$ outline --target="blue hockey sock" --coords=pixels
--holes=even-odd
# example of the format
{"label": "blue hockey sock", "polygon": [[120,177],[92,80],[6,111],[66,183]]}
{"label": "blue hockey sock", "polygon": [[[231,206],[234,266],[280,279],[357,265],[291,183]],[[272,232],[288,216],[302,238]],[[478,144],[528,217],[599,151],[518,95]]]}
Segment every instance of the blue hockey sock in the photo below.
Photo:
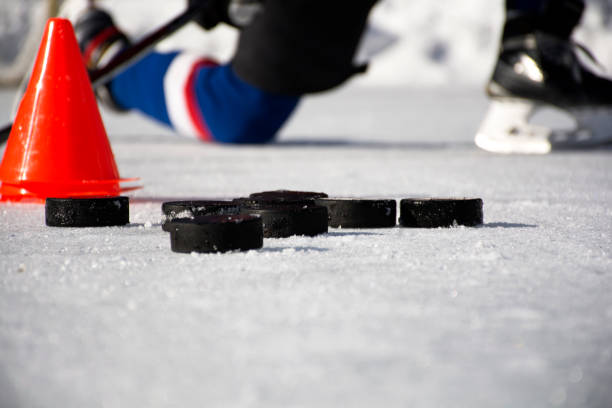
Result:
{"label": "blue hockey sock", "polygon": [[175,129],[183,134],[205,140],[227,143],[264,143],[272,140],[278,131],[294,111],[300,99],[296,96],[285,96],[262,91],[248,84],[237,77],[229,64],[219,65],[202,57],[186,53],[152,53],[116,77],[111,83],[110,87],[114,100],[124,108],[137,110],[152,118]]}

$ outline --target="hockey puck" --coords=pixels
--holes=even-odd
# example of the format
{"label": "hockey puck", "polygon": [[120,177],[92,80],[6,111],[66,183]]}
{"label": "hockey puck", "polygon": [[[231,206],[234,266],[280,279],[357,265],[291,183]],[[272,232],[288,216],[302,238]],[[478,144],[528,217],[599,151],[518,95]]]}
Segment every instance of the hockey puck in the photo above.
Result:
{"label": "hockey puck", "polygon": [[263,236],[262,221],[258,217],[246,215],[209,215],[192,218],[179,218],[167,223],[166,229],[170,234],[171,250],[180,253],[210,253],[234,251],[245,251],[262,248],[263,244]]}
{"label": "hockey puck", "polygon": [[325,207],[310,205],[258,205],[241,207],[241,213],[253,215],[260,217],[262,221],[264,238],[283,238],[296,235],[310,236],[314,236],[328,232],[327,217],[327,211]]}
{"label": "hockey puck", "polygon": [[319,198],[327,198],[328,196],[326,193],[320,192],[294,191],[290,190],[275,190],[271,191],[267,191],[250,194],[248,198],[256,200],[271,202],[293,202],[307,200],[313,200]]}
{"label": "hockey puck", "polygon": [[325,206],[328,211],[328,223],[330,227],[337,228],[388,228],[396,226],[397,204],[395,200],[362,199],[344,198],[322,198],[314,201],[318,205]]}
{"label": "hockey puck", "polygon": [[185,201],[180,201],[164,202],[162,205],[162,211],[165,217],[162,223],[162,229],[166,231],[166,225],[168,222],[178,218],[192,218],[207,215],[235,215],[239,213],[239,207],[238,203],[229,201],[207,200],[189,200]]}
{"label": "hockey puck", "polygon": [[277,206],[297,206],[301,207],[308,206],[314,206],[315,204],[314,199],[297,198],[293,199],[288,199],[283,201],[275,199],[256,198],[246,197],[241,197],[233,200],[235,204],[241,207],[245,207],[256,208],[258,207],[265,208]]}
{"label": "hockey puck", "polygon": [[60,227],[94,227],[117,226],[125,225],[129,223],[129,201],[128,197],[118,196],[116,197],[94,198],[47,198],[45,204],[45,220],[47,226]]}
{"label": "hockey puck", "polygon": [[422,228],[433,228],[459,226],[476,226],[483,223],[483,203],[482,199],[404,199],[400,201],[400,222],[401,227]]}

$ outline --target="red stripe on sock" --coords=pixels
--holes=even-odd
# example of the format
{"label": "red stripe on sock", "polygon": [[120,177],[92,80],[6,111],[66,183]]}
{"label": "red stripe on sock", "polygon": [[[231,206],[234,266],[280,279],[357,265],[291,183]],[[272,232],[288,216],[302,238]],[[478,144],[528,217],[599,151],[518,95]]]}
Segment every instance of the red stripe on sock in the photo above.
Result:
{"label": "red stripe on sock", "polygon": [[185,96],[187,103],[188,113],[199,133],[199,139],[206,141],[212,141],[212,135],[207,125],[197,101],[195,86],[198,71],[203,68],[218,66],[218,62],[208,59],[203,59],[194,64],[191,70],[185,86]]}
{"label": "red stripe on sock", "polygon": [[116,34],[119,33],[118,29],[114,26],[112,26],[107,28],[98,34],[88,45],[83,53],[83,59],[87,67],[89,65],[88,63],[92,55],[98,46],[106,41],[107,39]]}

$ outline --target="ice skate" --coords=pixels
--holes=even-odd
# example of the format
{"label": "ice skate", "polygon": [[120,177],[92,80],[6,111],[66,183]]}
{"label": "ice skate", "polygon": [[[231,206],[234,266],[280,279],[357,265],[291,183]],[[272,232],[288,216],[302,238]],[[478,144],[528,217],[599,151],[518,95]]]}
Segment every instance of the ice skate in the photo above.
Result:
{"label": "ice skate", "polygon": [[[487,87],[487,93],[492,100],[488,111],[475,138],[476,145],[485,150],[500,153],[515,153],[542,154],[561,149],[591,148],[612,142],[612,81],[594,73],[580,60],[578,47],[570,42],[544,33],[537,33],[504,45],[492,78]],[[531,120],[541,109],[553,107],[570,116],[574,124],[574,128],[556,128],[533,124]]]}
{"label": "ice skate", "polygon": [[[554,150],[591,148],[612,142],[612,80],[596,73],[595,60],[588,50],[570,40],[571,31],[579,19],[582,9],[566,11],[568,17],[555,28],[558,32],[541,30],[510,36],[502,41],[501,51],[491,79],[487,87],[487,93],[492,102],[475,138],[476,145],[485,150],[498,153],[544,154]],[[574,126],[538,125],[532,120],[537,113],[550,107],[565,114]]]}

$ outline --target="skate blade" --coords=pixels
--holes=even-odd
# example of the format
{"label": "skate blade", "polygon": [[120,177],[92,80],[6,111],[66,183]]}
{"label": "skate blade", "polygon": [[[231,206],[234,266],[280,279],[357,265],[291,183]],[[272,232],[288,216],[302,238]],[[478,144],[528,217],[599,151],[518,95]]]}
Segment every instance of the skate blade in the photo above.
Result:
{"label": "skate blade", "polygon": [[487,113],[475,137],[475,143],[481,149],[491,152],[505,154],[547,154],[553,149],[549,140],[550,130],[543,126],[528,124],[534,112],[535,106],[532,102],[519,100],[492,100]]}
{"label": "skate blade", "polygon": [[506,154],[546,154],[555,150],[589,149],[612,143],[612,109],[587,107],[564,110],[554,108],[550,109],[569,117],[572,126],[567,128],[561,127],[557,117],[550,125],[541,125],[533,123],[534,116],[542,111],[547,110],[548,106],[534,103],[530,101],[504,99],[502,100],[493,100],[477,134],[475,140],[476,145],[482,149],[492,152]]}

